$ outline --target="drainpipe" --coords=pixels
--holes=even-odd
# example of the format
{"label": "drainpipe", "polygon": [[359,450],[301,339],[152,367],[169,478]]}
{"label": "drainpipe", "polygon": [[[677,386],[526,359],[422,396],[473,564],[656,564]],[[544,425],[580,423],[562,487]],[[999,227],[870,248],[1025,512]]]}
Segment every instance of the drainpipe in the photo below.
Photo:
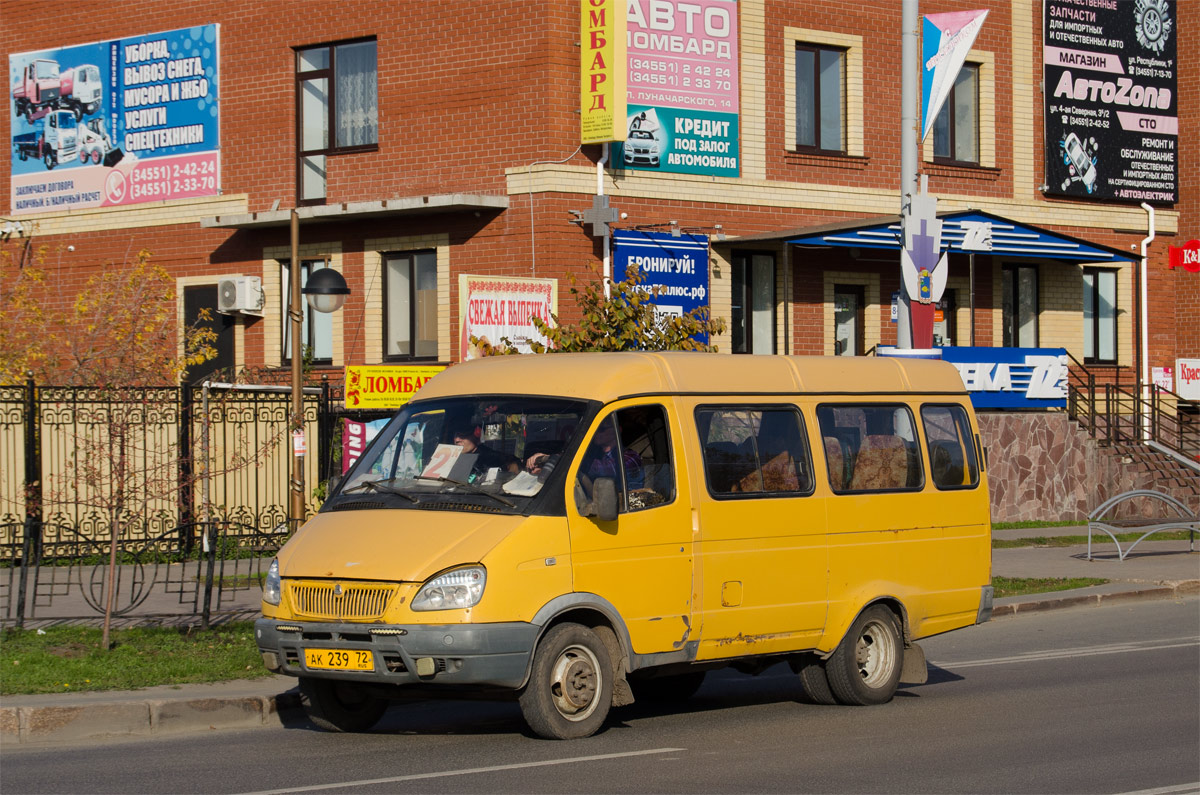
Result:
{"label": "drainpipe", "polygon": [[[611,291],[611,257],[610,253],[611,241],[611,230],[606,228],[603,238],[603,273],[604,281],[603,285],[605,298],[609,298]],[[606,141],[602,146],[602,154],[597,163],[597,196],[604,196],[604,170],[609,158],[610,150],[610,144]]]}
{"label": "drainpipe", "polygon": [[1155,238],[1155,212],[1153,207],[1144,201],[1140,206],[1148,213],[1148,236],[1141,241],[1140,305],[1141,365],[1139,391],[1143,400],[1143,415],[1142,419],[1143,441],[1150,442],[1149,412],[1148,407],[1150,378],[1149,373],[1148,348],[1148,246]]}

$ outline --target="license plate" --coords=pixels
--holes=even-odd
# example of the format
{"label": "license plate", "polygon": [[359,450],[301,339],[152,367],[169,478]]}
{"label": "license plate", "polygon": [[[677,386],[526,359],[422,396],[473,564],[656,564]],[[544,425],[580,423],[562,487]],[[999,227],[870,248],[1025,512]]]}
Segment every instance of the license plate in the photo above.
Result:
{"label": "license plate", "polygon": [[362,671],[374,671],[373,657],[370,651],[362,650],[313,649],[305,649],[305,663],[308,668],[315,669]]}

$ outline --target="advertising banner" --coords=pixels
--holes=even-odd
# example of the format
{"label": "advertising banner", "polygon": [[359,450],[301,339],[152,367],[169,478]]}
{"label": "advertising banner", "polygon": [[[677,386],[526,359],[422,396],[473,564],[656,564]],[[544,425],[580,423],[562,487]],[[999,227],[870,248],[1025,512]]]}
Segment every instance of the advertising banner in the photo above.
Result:
{"label": "advertising banner", "polygon": [[1043,49],[1045,97],[1045,145],[1047,194],[1121,201],[1175,203],[1178,198],[1178,126],[1176,1],[1172,0],[1045,0]]}
{"label": "advertising banner", "polygon": [[939,358],[956,366],[975,408],[1028,409],[1065,408],[1067,397],[1068,357],[1065,348],[944,347],[910,351],[882,345],[879,349],[879,356],[914,356],[918,358]]}
{"label": "advertising banner", "polygon": [[1200,359],[1190,358],[1180,358],[1176,360],[1175,371],[1177,378],[1177,394],[1184,399],[1194,401],[1200,401]]}
{"label": "advertising banner", "polygon": [[342,473],[347,472],[363,453],[369,443],[387,423],[387,418],[368,422],[361,422],[343,418],[342,451]]}
{"label": "advertising banner", "polygon": [[1200,241],[1191,240],[1183,246],[1169,246],[1169,269],[1181,268],[1192,273],[1200,273]]}
{"label": "advertising banner", "polygon": [[628,135],[615,156],[616,163],[630,169],[735,177],[739,175],[739,79],[737,2],[730,0],[629,0],[627,24],[628,88]]}
{"label": "advertising banner", "polygon": [[627,126],[625,96],[627,88],[626,25],[623,0],[581,0],[581,142],[585,144],[624,140]]}
{"label": "advertising banner", "polygon": [[425,382],[443,370],[445,366],[351,366],[346,366],[346,379],[345,402],[347,409],[395,409],[404,406]]}
{"label": "advertising banner", "polygon": [[[698,308],[708,306],[709,276],[709,242],[707,236],[682,233],[679,238],[666,233],[630,230],[614,230],[613,274],[615,278],[623,279],[631,265],[636,266],[645,280],[642,285],[649,290],[657,289],[656,312],[660,315],[682,316]],[[709,335],[702,333],[696,337],[697,341],[707,344]]]}
{"label": "advertising banner", "polygon": [[27,214],[216,195],[219,189],[218,26],[214,24],[122,39],[9,55],[12,166],[11,213]]}
{"label": "advertising banner", "polygon": [[460,360],[465,361],[479,357],[479,348],[470,342],[475,337],[496,345],[505,337],[523,353],[529,353],[531,340],[546,345],[547,339],[538,332],[532,321],[535,316],[548,324],[553,324],[552,315],[557,313],[557,281],[553,279],[481,276],[461,274],[459,278]]}

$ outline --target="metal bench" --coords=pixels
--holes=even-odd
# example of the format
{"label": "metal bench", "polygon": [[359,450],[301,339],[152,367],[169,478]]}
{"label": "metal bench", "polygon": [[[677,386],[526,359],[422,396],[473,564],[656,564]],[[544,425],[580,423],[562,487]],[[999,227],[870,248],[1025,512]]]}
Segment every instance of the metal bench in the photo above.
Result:
{"label": "metal bench", "polygon": [[[1179,499],[1151,490],[1133,490],[1114,496],[1095,509],[1088,517],[1088,560],[1092,560],[1092,535],[1094,530],[1100,530],[1107,534],[1116,545],[1120,562],[1124,560],[1127,555],[1145,538],[1159,531],[1176,529],[1189,531],[1189,552],[1194,552],[1195,533],[1200,529],[1200,516],[1190,510]],[[1174,512],[1175,516],[1120,519],[1104,519],[1109,511],[1118,505],[1137,498],[1146,498],[1164,503],[1169,510]],[[1123,550],[1116,536],[1116,532],[1131,531],[1145,531],[1137,540]]]}

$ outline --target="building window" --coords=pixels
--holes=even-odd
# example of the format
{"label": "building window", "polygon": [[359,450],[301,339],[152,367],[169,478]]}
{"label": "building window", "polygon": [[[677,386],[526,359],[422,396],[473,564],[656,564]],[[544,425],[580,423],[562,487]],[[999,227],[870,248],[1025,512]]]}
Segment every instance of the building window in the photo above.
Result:
{"label": "building window", "polygon": [[1002,270],[1002,347],[1038,347],[1038,272],[1034,266],[1003,265]]}
{"label": "building window", "polygon": [[863,355],[865,351],[864,316],[864,288],[860,285],[850,285],[836,284],[834,288],[834,325],[835,355],[844,356],[852,356]]}
{"label": "building window", "polygon": [[1116,271],[1086,268],[1083,273],[1084,362],[1089,363],[1116,364],[1116,318],[1117,286]]}
{"label": "building window", "polygon": [[383,356],[385,360],[410,359],[436,359],[438,354],[438,322],[437,259],[435,250],[389,253],[384,255],[385,332]]}
{"label": "building window", "polygon": [[732,294],[731,315],[732,353],[775,354],[775,255],[767,253],[734,252],[732,266]]}
{"label": "building window", "polygon": [[973,164],[980,164],[979,104],[980,67],[975,64],[964,64],[956,79],[946,100],[935,119],[933,129],[934,159]]}
{"label": "building window", "polygon": [[[304,347],[306,359],[311,354],[312,364],[331,364],[333,347],[332,338],[333,315],[329,313],[315,312],[308,304],[307,300],[303,300],[301,310],[303,317],[301,332],[301,342]],[[281,358],[284,365],[291,365],[291,338],[292,324],[289,313],[289,309],[292,285],[290,262],[284,260],[281,264],[281,283],[283,287],[281,298],[281,316],[283,320],[283,345]],[[313,271],[327,266],[325,259],[301,260],[301,289],[307,284],[308,277]]]}
{"label": "building window", "polygon": [[845,127],[845,92],[846,54],[844,50],[797,43],[795,58],[796,117],[795,122],[797,150],[811,149],[842,153],[846,152]]}
{"label": "building window", "polygon": [[376,43],[374,39],[300,49],[296,51],[298,186],[299,202],[308,204],[321,203],[325,200],[326,157],[346,152],[369,150],[377,147],[377,98]]}

